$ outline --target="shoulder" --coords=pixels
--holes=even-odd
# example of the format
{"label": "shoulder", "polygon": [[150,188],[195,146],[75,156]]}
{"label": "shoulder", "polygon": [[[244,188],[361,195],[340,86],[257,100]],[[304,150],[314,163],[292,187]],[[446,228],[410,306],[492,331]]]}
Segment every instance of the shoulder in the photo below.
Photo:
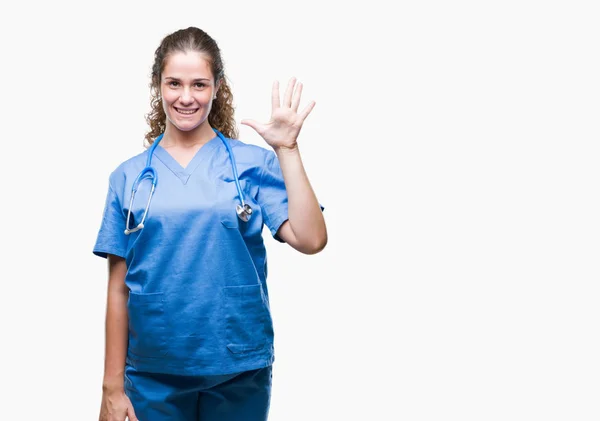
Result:
{"label": "shoulder", "polygon": [[262,166],[275,155],[274,151],[266,144],[263,146],[252,144],[236,139],[225,138],[227,141],[235,155],[236,160],[240,160],[253,162],[257,166]]}
{"label": "shoulder", "polygon": [[123,161],[115,168],[111,172],[109,177],[110,187],[119,190],[123,187],[127,179],[131,177],[136,177],[139,173],[146,165],[148,150],[144,150],[144,151]]}

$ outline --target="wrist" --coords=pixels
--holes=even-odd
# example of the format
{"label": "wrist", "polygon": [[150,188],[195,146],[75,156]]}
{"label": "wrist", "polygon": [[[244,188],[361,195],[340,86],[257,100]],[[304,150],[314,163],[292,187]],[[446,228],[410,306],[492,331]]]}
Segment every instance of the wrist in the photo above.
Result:
{"label": "wrist", "polygon": [[102,392],[106,394],[124,393],[124,386],[123,384],[119,385],[107,385],[103,384],[102,388]]}
{"label": "wrist", "polygon": [[105,377],[102,384],[102,390],[105,392],[114,392],[123,391],[124,389],[124,378],[114,377],[107,378]]}
{"label": "wrist", "polygon": [[298,154],[299,152],[298,145],[296,144],[292,146],[280,146],[276,148],[274,148],[274,151],[278,156],[283,155],[291,155]]}

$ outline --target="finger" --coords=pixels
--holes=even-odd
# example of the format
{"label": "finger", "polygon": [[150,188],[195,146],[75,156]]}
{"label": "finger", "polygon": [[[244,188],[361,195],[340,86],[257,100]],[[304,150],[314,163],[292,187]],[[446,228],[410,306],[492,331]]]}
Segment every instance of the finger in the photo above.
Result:
{"label": "finger", "polygon": [[298,83],[298,84],[295,90],[291,106],[292,110],[297,112],[299,105],[301,97],[302,89],[303,86],[302,83]]}
{"label": "finger", "polygon": [[278,80],[273,83],[272,92],[272,112],[276,109],[280,107],[279,85],[279,84]]}
{"label": "finger", "polygon": [[316,104],[316,102],[315,101],[311,101],[311,103],[306,106],[300,115],[300,121],[303,122],[310,113]]}
{"label": "finger", "polygon": [[127,416],[129,420],[130,421],[139,421],[135,414],[135,412],[133,408],[133,406],[129,406],[127,412]]}
{"label": "finger", "polygon": [[242,120],[240,123],[248,126],[252,128],[259,133],[260,133],[260,128],[262,125],[262,124],[254,120],[248,119],[244,119],[246,120]]}
{"label": "finger", "polygon": [[285,94],[284,99],[284,107],[291,107],[291,100],[293,92],[294,84],[295,86],[296,78],[292,77],[288,83]]}

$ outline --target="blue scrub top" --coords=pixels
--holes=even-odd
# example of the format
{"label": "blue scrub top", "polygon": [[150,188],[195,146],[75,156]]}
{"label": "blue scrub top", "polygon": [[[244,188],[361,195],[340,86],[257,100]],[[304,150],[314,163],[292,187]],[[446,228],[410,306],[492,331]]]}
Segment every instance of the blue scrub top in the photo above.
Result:
{"label": "blue scrub top", "polygon": [[[110,175],[108,193],[101,225],[93,253],[106,259],[108,253],[125,258],[128,267],[125,282],[130,291],[127,304],[129,317],[129,335],[127,363],[142,371],[187,375],[226,374],[269,366],[274,362],[273,331],[267,286],[267,258],[262,236],[263,223],[267,225],[276,240],[283,242],[275,233],[288,217],[288,204],[284,181],[277,157],[272,150],[226,138],[235,156],[241,188],[254,213],[248,222],[241,221],[234,210],[240,202],[227,149],[219,137],[215,136],[199,150],[185,169],[159,144],[155,150],[151,163],[158,175],[158,181],[142,231],[124,235],[133,182],[146,165],[148,150],[120,164]],[[151,183],[144,179],[140,184],[133,203],[130,227],[135,227],[141,220],[149,196]]]}

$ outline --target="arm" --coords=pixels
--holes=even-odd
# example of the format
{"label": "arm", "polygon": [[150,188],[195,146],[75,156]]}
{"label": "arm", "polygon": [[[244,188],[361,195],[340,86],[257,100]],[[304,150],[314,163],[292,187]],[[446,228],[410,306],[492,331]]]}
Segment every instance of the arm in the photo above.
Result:
{"label": "arm", "polygon": [[125,363],[128,341],[128,315],[127,306],[128,292],[124,281],[127,270],[125,259],[108,253],[109,275],[106,321],[105,367],[104,371],[103,390],[99,421],[124,421],[128,419],[132,421],[139,421],[135,414],[133,406],[129,398],[124,391],[124,377]]}
{"label": "arm", "polygon": [[295,88],[297,78],[293,77],[289,82],[281,105],[278,80],[274,82],[272,92],[272,111],[271,120],[264,125],[254,120],[245,119],[240,122],[255,129],[273,149],[278,158],[284,179],[288,200],[288,219],[278,228],[277,235],[295,249],[306,254],[314,254],[322,250],[327,243],[327,233],[323,216],[319,204],[311,187],[302,163],[297,143],[299,133],[304,121],[315,105],[314,100],[299,114],[298,110],[302,89],[301,83]]}
{"label": "arm", "polygon": [[106,322],[105,335],[105,362],[103,386],[103,390],[122,390],[124,387],[124,371],[128,340],[128,314],[127,310],[128,290],[124,282],[127,269],[125,259],[114,255],[108,255],[109,273],[109,277],[107,299]]}
{"label": "arm", "polygon": [[327,232],[322,210],[312,189],[303,165],[298,147],[290,148],[282,147],[275,149],[283,175],[288,196],[288,211],[289,219],[280,226],[277,235],[295,249],[306,254],[314,254],[320,252],[327,245]]}

